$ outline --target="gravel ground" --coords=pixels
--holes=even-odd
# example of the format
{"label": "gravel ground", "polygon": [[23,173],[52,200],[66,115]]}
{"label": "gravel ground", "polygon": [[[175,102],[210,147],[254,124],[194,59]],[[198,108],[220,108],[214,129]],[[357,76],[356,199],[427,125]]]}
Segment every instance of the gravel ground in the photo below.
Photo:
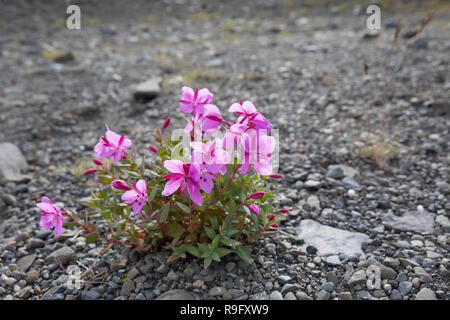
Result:
{"label": "gravel ground", "polygon": [[[449,75],[449,7],[444,1],[435,3],[436,15],[415,40],[412,36],[430,8],[427,1],[382,10],[382,31],[367,33],[365,7],[356,5],[361,1],[347,1],[338,6],[313,6],[294,2],[270,0],[244,4],[235,0],[223,5],[202,1],[168,1],[160,2],[134,1],[128,5],[112,0],[106,8],[81,0],[82,30],[68,30],[64,27],[66,2],[0,2],[0,138],[0,150],[0,299],[15,299],[237,299],[320,300],[336,299],[449,300],[449,193],[450,136]],[[69,226],[59,238],[40,228],[36,203],[44,194],[64,206],[82,211],[80,201],[100,186],[93,177],[76,177],[93,155],[93,149],[107,122],[115,131],[126,133],[148,158],[149,133],[170,115],[174,127],[185,127],[177,105],[182,85],[209,88],[222,112],[239,99],[250,99],[280,131],[280,171],[286,177],[276,186],[282,206],[290,209],[289,217],[281,226],[281,232],[254,243],[250,248],[255,263],[248,264],[231,255],[203,270],[201,262],[191,257],[166,264],[169,252],[143,253],[116,246],[101,254],[106,243],[87,244],[83,236]],[[133,100],[134,86],[148,79],[157,86],[146,101]],[[80,287],[67,285],[72,265],[82,271]],[[397,41],[393,42],[397,21],[403,16],[403,23]],[[57,57],[56,50],[67,54]]]}

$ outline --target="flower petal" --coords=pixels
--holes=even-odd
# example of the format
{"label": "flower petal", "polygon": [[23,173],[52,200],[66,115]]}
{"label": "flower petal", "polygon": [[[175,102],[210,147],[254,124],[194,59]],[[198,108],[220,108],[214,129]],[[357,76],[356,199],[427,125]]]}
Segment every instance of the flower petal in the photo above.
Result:
{"label": "flower petal", "polygon": [[164,189],[162,193],[163,196],[168,196],[172,194],[176,191],[177,191],[180,186],[183,179],[179,178],[177,179],[172,179],[167,182]]}

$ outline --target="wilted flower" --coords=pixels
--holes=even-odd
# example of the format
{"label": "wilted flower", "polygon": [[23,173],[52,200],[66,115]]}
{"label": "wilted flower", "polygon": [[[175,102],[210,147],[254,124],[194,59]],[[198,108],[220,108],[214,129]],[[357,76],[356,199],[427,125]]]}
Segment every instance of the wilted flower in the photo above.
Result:
{"label": "wilted flower", "polygon": [[43,202],[37,203],[37,207],[41,210],[42,216],[41,214],[40,226],[42,226],[49,230],[54,226],[54,232],[56,236],[60,236],[62,232],[63,220],[63,216],[59,207],[54,204],[49,198],[44,196],[40,199]]}
{"label": "wilted flower", "polygon": [[132,182],[134,189],[126,192],[122,195],[121,199],[126,202],[130,203],[130,206],[135,214],[137,214],[141,212],[142,208],[146,202],[147,200],[147,192],[146,194],[147,187],[146,183],[144,180],[140,180],[136,183]]}

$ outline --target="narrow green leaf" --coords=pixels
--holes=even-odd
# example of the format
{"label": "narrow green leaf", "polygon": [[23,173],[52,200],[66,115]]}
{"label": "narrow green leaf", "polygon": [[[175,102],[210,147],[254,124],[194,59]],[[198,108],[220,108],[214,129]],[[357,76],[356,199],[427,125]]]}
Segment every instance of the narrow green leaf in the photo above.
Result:
{"label": "narrow green leaf", "polygon": [[182,211],[186,213],[190,213],[190,211],[189,207],[188,207],[185,205],[179,202],[176,202],[176,204]]}
{"label": "narrow green leaf", "polygon": [[220,258],[221,258],[232,252],[231,250],[224,248],[219,247],[215,249],[215,253],[217,253]]}
{"label": "narrow green leaf", "polygon": [[162,223],[166,222],[166,220],[167,220],[170,207],[170,203],[167,203],[161,210],[160,219],[158,220]]}
{"label": "narrow green leaf", "polygon": [[212,228],[208,227],[205,226],[204,228],[209,238],[214,239],[216,237],[216,233],[215,232]]}
{"label": "narrow green leaf", "polygon": [[219,234],[215,236],[211,244],[211,247],[213,251],[217,248],[218,248],[219,244],[220,236]]}
{"label": "narrow green leaf", "polygon": [[235,250],[239,257],[245,261],[249,263],[253,262],[252,261],[247,249],[245,246],[239,245],[241,246],[236,246]]}
{"label": "narrow green leaf", "polygon": [[149,196],[148,195],[148,199],[147,199],[149,203],[154,200],[155,197],[158,189],[158,185],[155,185],[152,190]]}
{"label": "narrow green leaf", "polygon": [[187,251],[191,254],[200,259],[201,253],[200,249],[192,244],[186,244],[185,246]]}
{"label": "narrow green leaf", "polygon": [[97,232],[93,232],[85,235],[84,236],[87,240],[90,243],[94,243],[98,238],[99,234]]}
{"label": "narrow green leaf", "polygon": [[174,238],[175,239],[179,238],[184,232],[185,230],[180,224],[176,223],[171,223],[167,225],[168,235]]}
{"label": "narrow green leaf", "polygon": [[209,219],[211,223],[211,225],[214,230],[217,230],[218,228],[218,223],[217,216],[213,215],[209,215]]}

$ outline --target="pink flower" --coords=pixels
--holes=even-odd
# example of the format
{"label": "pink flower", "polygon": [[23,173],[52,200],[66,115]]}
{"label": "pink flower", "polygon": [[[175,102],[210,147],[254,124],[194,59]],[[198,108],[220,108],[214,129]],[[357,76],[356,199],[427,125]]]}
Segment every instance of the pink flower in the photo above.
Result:
{"label": "pink flower", "polygon": [[54,232],[56,236],[60,236],[62,232],[63,220],[63,216],[59,207],[54,204],[49,198],[44,196],[41,199],[42,202],[38,203],[37,206],[41,211],[42,215],[41,214],[40,226],[46,227],[46,230],[50,230],[54,225]]}
{"label": "pink flower", "polygon": [[258,205],[254,204],[250,204],[252,205],[247,205],[250,210],[256,214],[259,214],[260,213],[260,209]]}
{"label": "pink flower", "polygon": [[210,141],[206,143],[196,142],[191,142],[191,146],[194,150],[192,154],[191,162],[199,164],[201,166],[205,167],[208,172],[214,173],[221,173],[223,176],[226,172],[226,164],[230,162],[230,157],[227,152],[220,147],[220,142],[214,141]]}
{"label": "pink flower", "polygon": [[172,194],[179,189],[182,195],[187,185],[188,192],[191,199],[194,203],[200,206],[202,205],[203,201],[199,188],[200,170],[199,165],[194,163],[192,164],[185,164],[179,160],[165,160],[164,163],[164,167],[171,173],[163,177],[169,179],[170,179],[166,184],[164,189],[162,193],[163,196],[168,196]]}
{"label": "pink flower", "polygon": [[182,98],[179,100],[180,104],[180,111],[187,113],[191,113],[195,116],[197,114],[203,114],[204,110],[204,105],[208,104],[211,100],[213,96],[208,89],[204,88],[199,90],[198,88],[194,93],[192,88],[185,86],[182,89]]}
{"label": "pink flower", "polygon": [[115,161],[113,162],[118,162],[126,153],[125,149],[129,148],[132,144],[132,140],[124,138],[124,135],[119,135],[111,130],[107,125],[106,127],[107,129],[106,134],[106,138],[101,136],[100,142],[95,146],[95,150],[97,157],[102,158],[109,157]]}
{"label": "pink flower", "polygon": [[119,190],[131,190],[131,189],[125,181],[121,180],[115,180],[111,182],[111,183],[113,187]]}
{"label": "pink flower", "polygon": [[126,192],[122,195],[121,199],[129,203],[131,208],[132,208],[134,214],[137,214],[141,212],[142,208],[146,202],[147,200],[147,192],[146,194],[147,187],[146,183],[144,180],[140,180],[136,183],[132,182],[134,189]]}
{"label": "pink flower", "polygon": [[246,102],[235,103],[231,105],[228,111],[233,112],[240,114],[236,122],[240,124],[245,124],[251,126],[252,123],[254,123],[254,128],[258,130],[259,129],[264,129],[270,131],[274,126],[263,116],[261,112],[257,111],[257,110],[251,101],[244,101]]}
{"label": "pink flower", "polygon": [[222,121],[222,117],[219,110],[216,105],[210,104],[206,105],[205,104],[202,120],[203,118],[202,129],[204,131],[214,131],[218,129]]}

